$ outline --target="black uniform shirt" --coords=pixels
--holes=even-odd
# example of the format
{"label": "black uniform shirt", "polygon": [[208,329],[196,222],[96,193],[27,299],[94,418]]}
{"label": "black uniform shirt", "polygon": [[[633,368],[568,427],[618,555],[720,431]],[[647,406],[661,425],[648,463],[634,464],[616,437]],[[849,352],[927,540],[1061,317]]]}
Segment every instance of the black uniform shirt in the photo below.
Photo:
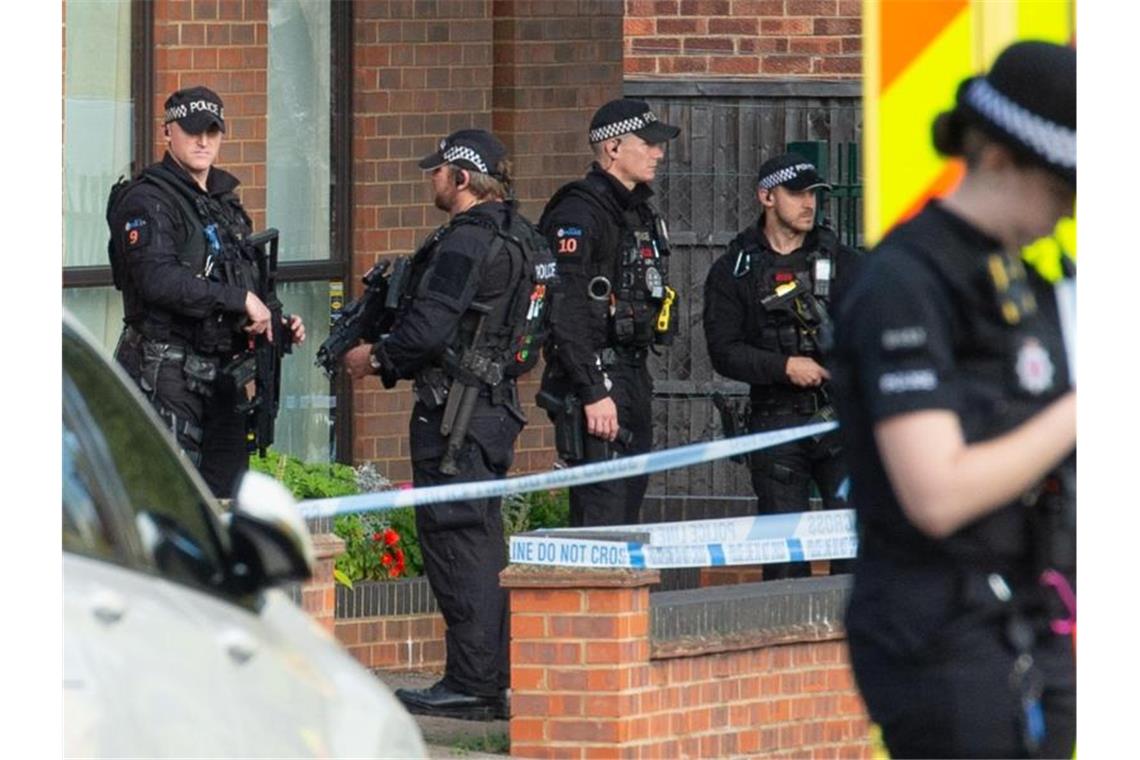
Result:
{"label": "black uniform shirt", "polygon": [[[922,534],[907,520],[889,482],[874,439],[874,425],[893,416],[921,410],[944,409],[958,414],[967,443],[992,439],[1018,426],[1068,389],[1066,358],[1051,287],[1033,272],[1020,269],[1019,259],[1002,254],[999,244],[934,201],[915,218],[892,231],[864,260],[855,284],[840,306],[831,376],[852,477],[852,502],[857,510],[861,531],[860,564],[848,622],[889,636],[890,620],[907,630],[935,631],[952,607],[954,568],[995,569],[1015,583],[1035,584],[1030,556],[1028,510],[1020,501],[1002,507],[940,541]],[[1026,290],[1038,307],[1027,309]]]}
{"label": "black uniform shirt", "polygon": [[591,302],[588,291],[590,279],[599,274],[614,282],[625,229],[622,216],[626,212],[645,211],[653,192],[647,185],[639,183],[631,190],[594,162],[585,179],[602,194],[600,200],[582,193],[560,193],[544,211],[539,226],[548,239],[557,259],[560,285],[553,312],[552,340],[556,348],[555,360],[584,403],[591,403],[608,395],[597,351],[607,346],[610,334],[605,302]]}
{"label": "black uniform shirt", "polygon": [[[760,347],[761,329],[772,320],[760,303],[760,299],[771,292],[773,284],[758,281],[773,269],[799,271],[808,269],[808,255],[818,249],[820,234],[833,234],[816,227],[808,233],[801,247],[786,255],[772,250],[763,231],[763,214],[757,223],[743,231],[728,251],[714,262],[706,279],[703,321],[709,355],[715,370],[723,376],[758,386],[777,385],[791,387],[786,371],[787,353]],[[830,291],[827,301],[829,308],[844,290],[854,272],[858,254],[848,246],[836,245],[833,252]],[[739,277],[734,275],[740,250],[752,250],[749,272]]]}
{"label": "black uniform shirt", "polygon": [[410,379],[420,369],[437,360],[456,339],[461,319],[475,300],[487,305],[505,296],[511,284],[510,258],[502,255],[487,260],[495,232],[474,220],[493,224],[502,229],[508,224],[508,206],[502,202],[488,201],[477,205],[452,219],[445,233],[436,244],[421,247],[413,261],[413,298],[389,334],[376,349],[381,361],[400,378]]}
{"label": "black uniform shirt", "polygon": [[[246,291],[239,287],[204,278],[179,259],[178,247],[189,234],[178,201],[165,190],[149,182],[139,182],[126,191],[118,203],[112,219],[114,242],[127,273],[124,288],[124,321],[137,327],[143,323],[162,332],[171,327],[185,338],[186,325],[218,311],[244,314]],[[246,218],[234,192],[240,181],[231,174],[215,167],[210,170],[207,179],[207,190],[203,191],[184,169],[167,152],[160,166],[194,192],[234,206],[242,218]],[[153,331],[143,327],[144,333]]]}

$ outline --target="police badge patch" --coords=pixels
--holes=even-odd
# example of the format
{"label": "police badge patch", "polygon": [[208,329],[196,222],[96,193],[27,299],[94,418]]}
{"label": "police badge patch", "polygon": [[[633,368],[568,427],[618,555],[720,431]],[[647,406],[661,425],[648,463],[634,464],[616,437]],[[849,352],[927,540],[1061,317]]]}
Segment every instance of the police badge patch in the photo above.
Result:
{"label": "police badge patch", "polygon": [[129,249],[136,248],[149,242],[150,232],[149,226],[146,218],[139,217],[127,221],[124,226],[124,239],[125,247]]}
{"label": "police badge patch", "polygon": [[1055,369],[1048,351],[1036,338],[1026,338],[1019,349],[1017,355],[1015,369],[1019,385],[1024,390],[1033,395],[1038,395],[1052,388],[1054,381]]}

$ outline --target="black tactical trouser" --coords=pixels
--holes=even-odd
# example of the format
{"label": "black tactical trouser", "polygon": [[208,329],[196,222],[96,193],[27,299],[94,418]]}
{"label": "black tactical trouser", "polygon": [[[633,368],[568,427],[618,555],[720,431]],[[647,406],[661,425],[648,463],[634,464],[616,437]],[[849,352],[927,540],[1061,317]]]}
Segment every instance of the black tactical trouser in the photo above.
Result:
{"label": "black tactical trouser", "polygon": [[[615,452],[622,457],[649,452],[652,447],[652,381],[643,360],[629,363],[620,362],[607,369],[607,374],[613,384],[609,394],[617,407],[618,424],[632,434],[632,443],[627,447],[620,447],[584,433],[585,455],[584,460],[566,463],[574,465],[606,460]],[[648,483],[648,475],[643,475],[573,487],[569,489],[569,518],[571,526],[623,525],[640,523],[640,508]]]}
{"label": "black tactical trouser", "polygon": [[[752,452],[750,458],[751,481],[758,500],[757,514],[778,514],[810,511],[810,485],[813,480],[819,491],[824,509],[841,509],[847,507],[846,501],[837,496],[837,491],[848,473],[842,455],[838,431],[832,431],[817,440],[807,438]],[[762,432],[805,425],[812,421],[810,415],[795,414],[759,415],[754,413],[750,423],[750,432]],[[769,564],[764,566],[763,574],[765,579],[810,577],[810,564],[806,562]],[[850,573],[850,560],[831,560],[831,574]]]}
{"label": "black tactical trouser", "polygon": [[[499,574],[508,563],[499,498],[468,500],[416,507],[416,521],[426,574],[447,626],[444,685],[455,691],[479,697],[496,697],[509,686],[509,608],[507,592],[499,585]],[[409,429],[415,487],[504,478],[513,458],[513,446],[522,424],[501,406],[491,406],[481,397],[471,422],[469,435],[456,460],[458,475],[448,476],[438,470],[447,440],[438,432],[442,408],[429,412],[417,403]]]}
{"label": "black tactical trouser", "polygon": [[219,498],[231,498],[241,476],[248,468],[248,452],[245,439],[245,419],[234,411],[234,400],[231,395],[215,392],[208,396],[187,387],[185,367],[185,347],[174,346],[163,351],[158,344],[146,341],[129,341],[124,337],[116,348],[115,357],[150,401],[164,425],[173,431],[177,444],[197,468],[214,495]]}
{"label": "black tactical trouser", "polygon": [[1075,666],[1070,637],[1041,631],[1033,655],[1035,671],[1042,678],[1043,690],[1040,700],[1045,732],[1041,747],[1031,756],[1023,739],[1025,709],[1010,680],[1016,654],[1007,640],[1003,618],[959,631],[935,651],[909,652],[904,641],[883,641],[882,631],[848,630],[853,672],[873,722],[879,724],[891,758],[1022,758],[1027,757],[1072,758],[1075,740],[1076,706]]}

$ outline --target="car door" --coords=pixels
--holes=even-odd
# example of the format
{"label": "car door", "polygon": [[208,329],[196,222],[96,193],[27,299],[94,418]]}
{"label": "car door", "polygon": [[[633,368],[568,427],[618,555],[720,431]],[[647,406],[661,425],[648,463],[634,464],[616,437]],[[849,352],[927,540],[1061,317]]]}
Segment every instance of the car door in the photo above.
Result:
{"label": "car door", "polygon": [[159,757],[232,754],[239,738],[231,719],[235,705],[230,692],[218,687],[226,676],[223,659],[203,622],[187,612],[183,591],[170,588],[145,562],[137,531],[122,508],[126,499],[108,457],[106,441],[78,387],[65,369],[63,423],[63,606],[65,756]]}
{"label": "car door", "polygon": [[86,343],[64,329],[65,688],[65,728],[69,755],[135,756],[314,757],[423,756],[422,740],[413,720],[389,692],[280,591],[237,591],[248,584],[235,581],[242,561],[232,546],[216,503],[133,387]]}

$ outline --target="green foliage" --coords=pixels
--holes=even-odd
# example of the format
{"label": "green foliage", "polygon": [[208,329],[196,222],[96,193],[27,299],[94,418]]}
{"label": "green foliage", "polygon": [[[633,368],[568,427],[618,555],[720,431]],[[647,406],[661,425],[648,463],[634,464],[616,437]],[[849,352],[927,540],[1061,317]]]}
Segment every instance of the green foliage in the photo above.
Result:
{"label": "green foliage", "polygon": [[507,755],[510,751],[510,740],[509,735],[499,732],[493,732],[480,736],[472,736],[459,738],[453,746],[456,754],[461,756],[469,752],[475,752]]}
{"label": "green foliage", "polygon": [[[338,582],[351,588],[355,581],[419,576],[423,574],[423,561],[413,507],[376,513],[344,515],[335,518],[333,532],[345,541],[346,551],[337,559],[334,574]],[[369,463],[355,469],[346,465],[334,463],[305,463],[280,451],[268,450],[266,457],[250,456],[250,468],[274,476],[283,483],[298,500],[343,496],[390,489],[392,485]],[[569,517],[568,490],[560,489],[509,495],[503,498],[502,507],[505,539],[516,533],[546,528],[567,527]],[[391,545],[374,537],[384,534],[388,528],[398,533],[398,542]],[[397,548],[402,556],[398,572],[394,572]]]}
{"label": "green foliage", "polygon": [[504,497],[502,503],[504,534],[508,540],[511,535],[538,529],[566,527],[569,523],[569,501],[567,488],[557,490],[537,491],[520,494],[511,494]]}
{"label": "green foliage", "polygon": [[[351,588],[354,581],[420,575],[422,571],[422,557],[416,534],[412,509],[407,508],[386,513],[345,515],[335,518],[333,532],[346,542],[346,550],[337,560],[333,574],[337,581]],[[267,474],[282,482],[298,500],[354,495],[364,490],[373,491],[389,489],[392,485],[368,463],[356,469],[339,463],[305,463],[294,457],[271,449],[264,458],[255,455],[250,457],[250,468]],[[376,533],[382,534],[389,526],[399,534],[399,542],[390,547],[383,541],[372,540]],[[395,560],[397,548],[404,555],[398,573],[394,573],[395,562],[384,565],[384,555],[389,554]]]}
{"label": "green foliage", "polygon": [[343,496],[359,493],[356,480],[356,472],[351,466],[335,463],[305,463],[289,455],[270,449],[264,458],[254,455],[250,457],[250,468],[267,474],[282,482],[298,500]]}

